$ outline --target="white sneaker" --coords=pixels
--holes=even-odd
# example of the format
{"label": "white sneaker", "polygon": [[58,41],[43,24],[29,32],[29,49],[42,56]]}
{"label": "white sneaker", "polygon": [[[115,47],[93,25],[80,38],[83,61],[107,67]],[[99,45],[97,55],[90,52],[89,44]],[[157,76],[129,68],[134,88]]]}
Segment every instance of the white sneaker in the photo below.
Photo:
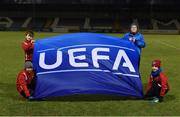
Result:
{"label": "white sneaker", "polygon": [[158,103],[159,101],[159,99],[155,97],[153,98],[155,99],[151,100],[151,102]]}

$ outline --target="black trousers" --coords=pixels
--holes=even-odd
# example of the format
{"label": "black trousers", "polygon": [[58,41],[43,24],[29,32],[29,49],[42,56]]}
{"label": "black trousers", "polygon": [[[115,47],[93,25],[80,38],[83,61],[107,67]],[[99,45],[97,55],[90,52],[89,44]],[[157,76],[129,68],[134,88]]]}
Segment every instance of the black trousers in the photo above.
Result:
{"label": "black trousers", "polygon": [[[30,83],[27,87],[29,91],[31,96],[34,94],[35,87],[36,81],[36,79],[34,77],[32,81],[31,80],[31,85]],[[23,90],[20,94],[25,98],[27,98]]]}
{"label": "black trousers", "polygon": [[31,82],[32,83],[28,85],[28,88],[32,97],[33,93],[34,94],[35,87],[36,83],[36,77],[34,77]]}
{"label": "black trousers", "polygon": [[[161,86],[159,86],[157,82],[153,82],[152,85],[152,86],[148,92],[146,93],[145,98],[149,99],[148,98],[151,99],[149,98],[155,97],[160,98]],[[168,91],[167,89],[165,93],[169,92]]]}

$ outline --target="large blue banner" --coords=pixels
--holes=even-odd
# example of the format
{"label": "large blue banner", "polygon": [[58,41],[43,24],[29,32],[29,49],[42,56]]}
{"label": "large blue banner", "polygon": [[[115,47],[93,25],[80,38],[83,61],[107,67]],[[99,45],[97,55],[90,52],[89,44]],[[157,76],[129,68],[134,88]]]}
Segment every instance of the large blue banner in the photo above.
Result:
{"label": "large blue banner", "polygon": [[136,49],[134,44],[128,41],[115,37],[101,34],[89,33],[75,33],[73,34],[68,34],[46,38],[47,39],[38,40],[35,42],[35,46],[33,58],[33,64],[37,74],[36,86],[35,90],[34,99],[38,99],[42,98],[62,96],[66,95],[83,94],[103,94],[125,96],[130,96],[142,98],[143,94],[141,80],[139,72],[139,59],[140,57]]}

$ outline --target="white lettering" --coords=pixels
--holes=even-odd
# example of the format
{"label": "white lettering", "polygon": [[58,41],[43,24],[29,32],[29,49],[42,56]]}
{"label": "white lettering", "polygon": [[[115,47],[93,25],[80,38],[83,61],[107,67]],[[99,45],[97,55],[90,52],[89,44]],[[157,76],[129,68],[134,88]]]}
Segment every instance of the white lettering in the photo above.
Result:
{"label": "white lettering", "polygon": [[119,51],[117,55],[116,59],[113,66],[113,70],[118,70],[118,68],[122,59],[122,57],[125,61],[122,66],[125,67],[130,68],[128,69],[132,72],[135,72],[135,70],[132,64],[124,50],[119,50]]}
{"label": "white lettering", "polygon": [[109,60],[109,56],[105,55],[98,55],[98,52],[109,52],[110,51],[109,48],[94,48],[92,51],[92,58],[94,67],[99,68],[99,65],[98,60]]}
{"label": "white lettering", "polygon": [[[89,65],[85,60],[87,59],[85,54],[81,54],[83,51],[84,53],[86,52],[86,48],[73,48],[68,50],[69,60],[69,64],[73,67],[89,67]],[[119,50],[115,59],[114,63],[112,63],[113,65],[112,70],[118,70],[118,69],[120,66],[126,68],[128,68],[130,72],[136,72],[133,65],[132,64],[129,58],[124,50],[119,49]],[[100,48],[96,48],[92,49],[91,55],[92,57],[92,63],[95,68],[100,68],[100,65],[99,60],[110,60],[110,56],[109,55],[97,54],[100,52],[110,52],[110,50],[111,49],[103,47],[105,48],[98,47]],[[39,64],[40,67],[44,69],[54,69],[58,67],[62,64],[62,59],[63,59],[62,55],[62,51],[58,50],[57,52],[56,61],[54,64],[50,64],[50,65],[45,63],[45,52],[40,53]],[[124,62],[122,64],[121,62],[123,58]],[[77,54],[78,52],[78,55],[75,55],[75,53]],[[112,60],[111,62],[113,62]],[[114,59],[114,56],[113,57]]]}
{"label": "white lettering", "polygon": [[82,62],[78,62],[78,63],[74,60],[78,59],[81,60],[85,60],[86,58],[86,56],[85,55],[75,56],[74,55],[75,52],[85,52],[86,50],[86,48],[75,48],[77,49],[72,49],[68,50],[69,58],[69,62],[71,66],[76,67],[88,67],[88,63]]}
{"label": "white lettering", "polygon": [[57,58],[55,63],[51,65],[47,65],[45,62],[45,52],[41,53],[40,52],[40,57],[39,64],[41,68],[46,69],[52,69],[56,68],[61,65],[62,61],[62,52],[61,51],[57,51],[57,57],[55,58]]}

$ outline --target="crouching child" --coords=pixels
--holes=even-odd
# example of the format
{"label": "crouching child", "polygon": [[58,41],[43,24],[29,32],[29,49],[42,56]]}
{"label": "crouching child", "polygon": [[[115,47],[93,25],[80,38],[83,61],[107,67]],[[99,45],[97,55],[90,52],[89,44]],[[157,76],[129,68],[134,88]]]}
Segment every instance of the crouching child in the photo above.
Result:
{"label": "crouching child", "polygon": [[146,94],[145,95],[145,99],[148,99],[152,101],[153,102],[162,102],[163,100],[163,98],[165,95],[169,90],[169,86],[168,79],[162,71],[161,66],[161,61],[159,60],[154,60],[152,63],[152,70],[150,75],[149,82],[147,88]]}
{"label": "crouching child", "polygon": [[30,61],[26,61],[28,62],[25,62],[25,65],[23,70],[19,72],[21,73],[18,74],[18,77],[16,83],[17,90],[19,93],[21,95],[25,98],[31,100],[32,96],[34,92],[35,84],[35,72],[34,72],[32,63]]}

